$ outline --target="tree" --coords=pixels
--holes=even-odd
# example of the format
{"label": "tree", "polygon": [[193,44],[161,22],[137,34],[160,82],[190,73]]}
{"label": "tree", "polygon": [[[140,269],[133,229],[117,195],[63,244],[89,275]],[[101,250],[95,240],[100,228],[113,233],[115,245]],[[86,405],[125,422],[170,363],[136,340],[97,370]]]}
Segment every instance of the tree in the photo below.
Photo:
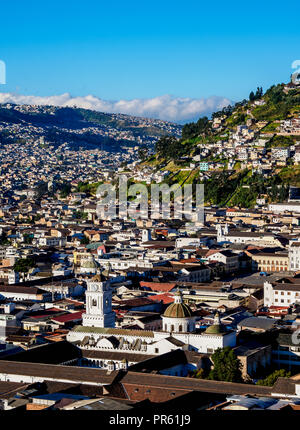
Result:
{"label": "tree", "polygon": [[43,181],[41,181],[35,188],[35,198],[38,200],[42,198],[48,191],[48,184]]}
{"label": "tree", "polygon": [[254,101],[255,99],[255,95],[253,91],[251,91],[249,95],[249,99],[250,101]]}
{"label": "tree", "polygon": [[241,364],[234,352],[229,346],[224,348],[218,348],[212,356],[211,358],[214,364],[214,368],[210,372],[208,378],[209,379],[220,381],[235,382],[242,382]]}
{"label": "tree", "polygon": [[257,87],[257,90],[255,95],[255,99],[261,99],[261,98],[263,94],[263,88],[261,87]]}
{"label": "tree", "polygon": [[60,196],[61,198],[65,198],[70,194],[71,190],[71,184],[66,182],[62,183],[62,184],[60,188]]}
{"label": "tree", "polygon": [[262,379],[257,382],[257,385],[266,386],[273,386],[279,377],[284,377],[288,378],[291,377],[291,372],[288,372],[284,369],[278,369],[280,370],[276,370],[265,378],[266,379]]}
{"label": "tree", "polygon": [[182,133],[182,138],[185,139],[191,138],[197,136],[198,136],[203,133],[205,133],[211,129],[211,125],[208,119],[209,118],[205,116],[200,118],[199,119],[196,123],[188,123],[183,126]]}
{"label": "tree", "polygon": [[162,136],[156,143],[155,148],[160,157],[168,159],[177,159],[179,158],[185,153],[186,149],[184,145],[183,146],[181,140],[177,139],[173,136]]}
{"label": "tree", "polygon": [[24,243],[27,244],[32,244],[33,237],[31,237],[33,236],[27,233],[25,233],[24,236]]}
{"label": "tree", "polygon": [[31,268],[35,267],[35,263],[33,259],[29,257],[30,258],[21,258],[15,262],[14,267],[13,265],[13,270],[17,272],[23,273],[23,274],[28,272],[30,268]]}
{"label": "tree", "polygon": [[4,231],[0,237],[0,245],[9,245],[11,242],[7,239],[7,235]]}
{"label": "tree", "polygon": [[80,210],[75,210],[73,214],[73,218],[80,219],[87,219],[88,217],[88,213]]}
{"label": "tree", "polygon": [[89,244],[90,243],[89,239],[85,236],[86,237],[83,237],[80,241],[81,244],[84,245]]}
{"label": "tree", "polygon": [[148,150],[147,147],[143,146],[145,147],[140,147],[138,150],[138,157],[143,161],[147,158],[148,154]]}
{"label": "tree", "polygon": [[252,90],[250,93],[249,98],[250,101],[260,100],[263,95],[263,88],[261,87],[257,87],[256,93],[255,94]]}
{"label": "tree", "polygon": [[190,377],[198,379],[206,379],[205,376],[205,371],[202,367],[201,369],[196,369],[190,372],[189,375]]}

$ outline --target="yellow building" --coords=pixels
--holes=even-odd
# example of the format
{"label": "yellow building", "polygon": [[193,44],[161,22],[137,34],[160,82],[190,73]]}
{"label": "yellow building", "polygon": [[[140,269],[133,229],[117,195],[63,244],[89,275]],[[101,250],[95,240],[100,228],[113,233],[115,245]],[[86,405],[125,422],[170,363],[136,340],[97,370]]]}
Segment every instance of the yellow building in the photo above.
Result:
{"label": "yellow building", "polygon": [[256,253],[252,251],[246,251],[246,254],[252,258],[252,268],[258,271],[269,272],[280,272],[289,270],[289,261],[288,254],[282,253],[268,253],[260,252]]}

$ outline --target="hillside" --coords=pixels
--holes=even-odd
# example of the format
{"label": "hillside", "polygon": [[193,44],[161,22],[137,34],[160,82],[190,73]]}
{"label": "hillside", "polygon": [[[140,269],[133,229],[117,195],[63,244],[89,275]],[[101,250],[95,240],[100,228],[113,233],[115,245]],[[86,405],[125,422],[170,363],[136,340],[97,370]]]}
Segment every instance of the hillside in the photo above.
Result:
{"label": "hillside", "polygon": [[81,108],[65,107],[1,104],[0,109],[0,143],[9,144],[15,141],[24,139],[33,141],[42,138],[43,141],[56,147],[66,142],[71,149],[99,147],[111,151],[119,151],[124,146],[146,145],[151,147],[157,140],[161,136],[170,134],[179,137],[181,132],[181,126],[164,121],[142,118],[120,114],[113,114],[98,112]]}
{"label": "hillside", "polygon": [[156,154],[143,163],[157,170],[167,170],[166,183],[205,183],[205,203],[223,206],[255,207],[258,199],[268,202],[279,202],[287,200],[290,186],[300,186],[300,126],[300,86],[291,83],[273,86],[263,94],[262,87],[250,93],[249,98],[213,114],[211,119],[204,117],[193,123],[186,124],[182,129],[182,135],[180,139],[171,136],[161,138],[156,144]]}

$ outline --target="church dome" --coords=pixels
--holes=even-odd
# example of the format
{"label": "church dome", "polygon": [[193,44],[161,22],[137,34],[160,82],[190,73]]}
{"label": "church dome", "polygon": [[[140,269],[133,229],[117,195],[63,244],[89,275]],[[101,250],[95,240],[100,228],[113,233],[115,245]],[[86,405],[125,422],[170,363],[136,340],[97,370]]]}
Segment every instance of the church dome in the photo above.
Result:
{"label": "church dome", "polygon": [[175,302],[169,305],[165,312],[164,313],[163,317],[176,318],[185,318],[192,317],[192,312],[189,306],[185,304],[182,301],[181,294],[182,293],[179,292],[175,293]]}
{"label": "church dome", "polygon": [[225,332],[225,328],[222,323],[221,325],[220,316],[218,312],[217,312],[214,319],[214,324],[210,326],[206,329],[204,333],[207,334],[215,334],[215,335],[224,333]]}
{"label": "church dome", "polygon": [[225,332],[224,327],[221,325],[214,324],[214,325],[209,326],[205,331],[206,334],[220,334]]}
{"label": "church dome", "polygon": [[96,269],[98,266],[94,259],[87,259],[83,261],[81,265],[81,268],[90,269]]}

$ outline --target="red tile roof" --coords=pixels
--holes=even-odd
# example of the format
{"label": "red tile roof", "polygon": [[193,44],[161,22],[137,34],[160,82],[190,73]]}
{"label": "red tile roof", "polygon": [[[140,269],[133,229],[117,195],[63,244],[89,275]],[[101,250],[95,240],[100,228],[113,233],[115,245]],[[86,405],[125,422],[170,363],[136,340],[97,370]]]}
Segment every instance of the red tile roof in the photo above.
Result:
{"label": "red tile roof", "polygon": [[151,289],[152,291],[167,292],[171,291],[176,285],[176,283],[161,283],[149,282],[141,281],[140,284],[141,287],[146,287]]}
{"label": "red tile roof", "polygon": [[64,323],[73,321],[82,319],[82,315],[83,311],[79,311],[79,312],[65,314],[51,319],[53,320],[51,321],[57,322]]}
{"label": "red tile roof", "polygon": [[163,304],[169,304],[174,302],[174,296],[167,293],[163,293],[165,294],[160,294],[148,296],[148,298],[154,301],[161,301],[162,299]]}
{"label": "red tile roof", "polygon": [[178,261],[181,263],[199,263],[199,258],[190,258],[188,259],[184,259]]}

